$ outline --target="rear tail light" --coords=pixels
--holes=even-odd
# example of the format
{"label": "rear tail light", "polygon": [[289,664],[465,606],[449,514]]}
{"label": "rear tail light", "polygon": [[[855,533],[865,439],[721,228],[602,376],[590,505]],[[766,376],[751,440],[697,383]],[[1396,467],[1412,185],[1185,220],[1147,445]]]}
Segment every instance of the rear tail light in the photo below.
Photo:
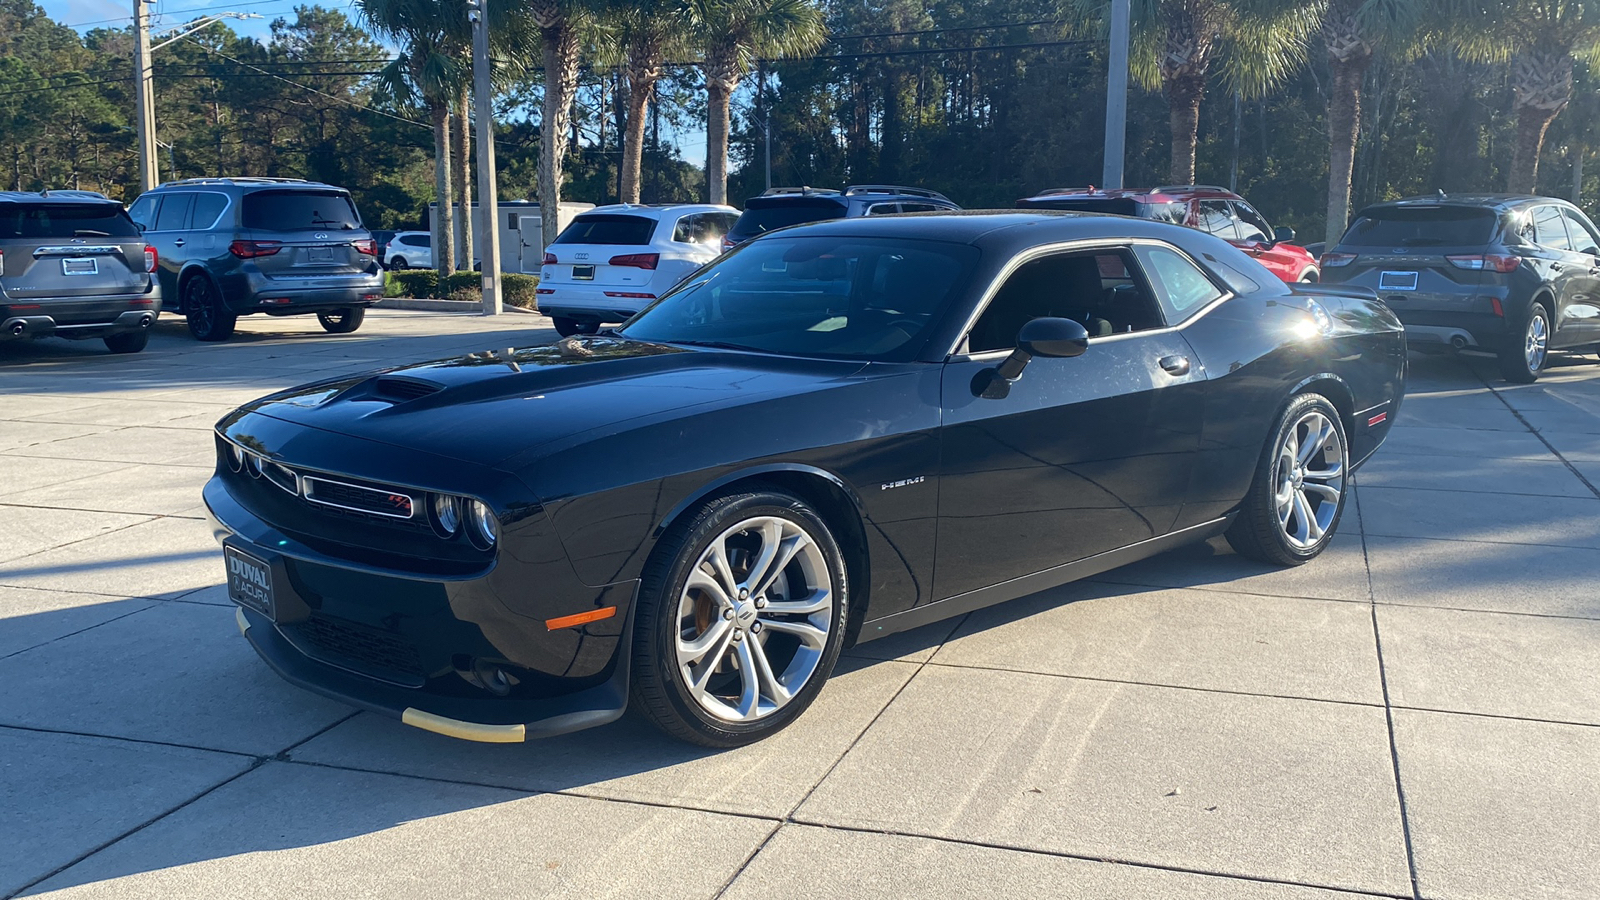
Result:
{"label": "rear tail light", "polygon": [[1356,255],[1348,253],[1327,252],[1322,255],[1320,259],[1320,263],[1323,268],[1329,268],[1345,266],[1350,264],[1356,259]]}
{"label": "rear tail light", "polygon": [[547,295],[554,294],[555,290],[552,288],[536,288],[536,293],[542,295]]}
{"label": "rear tail light", "polygon": [[542,265],[550,265],[557,264],[557,258],[553,253],[545,252],[542,258]]}
{"label": "rear tail light", "polygon": [[736,242],[729,236],[725,235],[721,241],[721,248],[724,253],[736,246]]}
{"label": "rear tail light", "polygon": [[1515,271],[1521,265],[1521,258],[1513,255],[1481,254],[1483,255],[1451,255],[1446,257],[1449,262],[1457,268],[1478,271],[1492,271],[1504,274]]}
{"label": "rear tail light", "polygon": [[376,241],[371,239],[354,240],[352,244],[359,254],[370,256],[377,256],[378,250]]}
{"label": "rear tail light", "polygon": [[624,292],[620,292],[604,291],[606,297],[637,299],[656,299],[655,295],[650,293]]}
{"label": "rear tail light", "polygon": [[1498,317],[1504,318],[1505,314],[1502,302],[1498,297],[1490,297],[1492,313]]}
{"label": "rear tail light", "polygon": [[656,270],[660,257],[659,253],[642,253],[640,254],[625,254],[612,257],[609,261],[609,265],[621,267],[635,267],[648,270]]}
{"label": "rear tail light", "polygon": [[4,252],[0,250],[0,276],[4,276]]}
{"label": "rear tail light", "polygon": [[229,250],[232,255],[242,259],[252,259],[274,255],[280,252],[282,248],[281,242],[275,241],[234,240],[230,245]]}
{"label": "rear tail light", "polygon": [[146,271],[148,273],[155,273],[158,262],[158,255],[156,249],[152,246],[147,245],[144,249],[143,254]]}

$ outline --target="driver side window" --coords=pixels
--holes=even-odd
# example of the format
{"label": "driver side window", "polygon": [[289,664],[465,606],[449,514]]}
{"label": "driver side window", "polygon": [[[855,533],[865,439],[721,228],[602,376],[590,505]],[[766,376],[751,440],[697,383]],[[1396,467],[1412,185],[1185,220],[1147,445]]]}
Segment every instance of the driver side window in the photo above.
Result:
{"label": "driver side window", "polygon": [[1029,261],[1014,271],[991,300],[968,336],[968,353],[1014,349],[1021,326],[1035,318],[1048,317],[1070,318],[1083,324],[1091,338],[1160,328],[1164,324],[1159,307],[1141,280],[1133,276],[1137,270],[1126,249],[1056,254]]}
{"label": "driver side window", "polygon": [[1568,232],[1571,237],[1573,249],[1577,252],[1600,257],[1600,238],[1596,234],[1594,228],[1583,215],[1567,208],[1562,208],[1561,212],[1566,222]]}

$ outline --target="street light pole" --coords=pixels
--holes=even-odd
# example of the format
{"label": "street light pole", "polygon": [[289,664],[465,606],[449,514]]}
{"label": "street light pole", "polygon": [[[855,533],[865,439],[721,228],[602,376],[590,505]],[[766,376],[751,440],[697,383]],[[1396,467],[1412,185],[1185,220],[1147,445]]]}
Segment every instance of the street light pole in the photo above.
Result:
{"label": "street light pole", "polygon": [[482,311],[486,315],[496,315],[502,313],[501,292],[501,275],[494,133],[493,95],[490,74],[490,54],[486,6],[487,0],[468,0],[469,18],[473,27],[473,70],[479,186],[479,200],[485,233],[482,237],[481,260]]}
{"label": "street light pole", "polygon": [[159,182],[154,123],[153,87],[151,79],[151,50],[150,46],[148,6],[145,0],[133,0],[135,41],[134,54],[135,98],[139,154],[139,184],[141,193],[152,190]]}
{"label": "street light pole", "polygon": [[1130,0],[1112,0],[1109,42],[1105,137],[1104,148],[1103,188],[1118,189],[1123,187],[1129,64]]}

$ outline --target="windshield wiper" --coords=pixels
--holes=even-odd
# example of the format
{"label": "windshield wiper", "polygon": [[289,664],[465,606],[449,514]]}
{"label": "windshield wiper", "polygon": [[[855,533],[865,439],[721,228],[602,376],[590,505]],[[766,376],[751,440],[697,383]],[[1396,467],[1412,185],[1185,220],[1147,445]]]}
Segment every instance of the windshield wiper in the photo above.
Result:
{"label": "windshield wiper", "polygon": [[76,229],[73,236],[96,237],[110,237],[110,233],[104,231],[89,229]]}
{"label": "windshield wiper", "polygon": [[764,353],[770,352],[760,348],[724,341],[705,341],[681,339],[679,340],[665,340],[660,343],[664,343],[693,346],[714,349],[720,349],[749,352]]}

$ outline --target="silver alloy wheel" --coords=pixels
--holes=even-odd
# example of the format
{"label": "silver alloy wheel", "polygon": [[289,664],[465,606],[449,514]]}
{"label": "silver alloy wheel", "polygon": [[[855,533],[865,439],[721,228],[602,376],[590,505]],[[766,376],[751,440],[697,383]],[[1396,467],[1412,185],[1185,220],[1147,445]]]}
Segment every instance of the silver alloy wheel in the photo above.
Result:
{"label": "silver alloy wheel", "polygon": [[1287,432],[1277,456],[1274,499],[1277,518],[1290,544],[1300,550],[1309,550],[1325,537],[1337,513],[1345,483],[1345,451],[1340,433],[1323,412],[1312,410],[1301,416]]}
{"label": "silver alloy wheel", "polygon": [[752,722],[778,711],[805,687],[821,661],[833,622],[832,580],[825,552],[800,524],[777,516],[757,516],[736,523],[713,540],[691,569],[678,605],[676,648],[678,669],[690,696],[711,716],[731,722]]}
{"label": "silver alloy wheel", "polygon": [[1530,314],[1529,320],[1525,333],[1525,341],[1524,356],[1529,372],[1538,373],[1543,366],[1547,350],[1548,336],[1548,324],[1541,308],[1535,308]]}

